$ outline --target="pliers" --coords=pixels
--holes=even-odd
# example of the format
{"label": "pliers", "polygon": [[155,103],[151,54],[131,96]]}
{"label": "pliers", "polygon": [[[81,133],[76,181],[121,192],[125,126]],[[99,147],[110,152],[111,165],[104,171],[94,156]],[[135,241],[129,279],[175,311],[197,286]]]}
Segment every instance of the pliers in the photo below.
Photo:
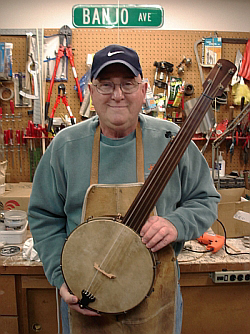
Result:
{"label": "pliers", "polygon": [[[83,101],[82,92],[81,94],[80,84],[77,75],[74,63],[74,58],[72,48],[72,32],[70,28],[66,25],[64,25],[59,31],[59,47],[58,51],[56,55],[56,61],[48,92],[47,99],[45,105],[45,118],[48,119],[48,112],[50,104],[50,100],[55,79],[57,71],[60,61],[63,56],[67,56],[70,62],[72,69],[73,74],[76,84],[80,101],[80,105],[81,105]],[[66,46],[63,45],[64,41],[65,38],[66,40]]]}
{"label": "pliers", "polygon": [[58,93],[56,101],[53,108],[49,119],[48,128],[48,132],[53,134],[53,128],[52,130],[53,124],[53,120],[56,109],[59,104],[61,99],[64,104],[65,105],[70,117],[71,123],[73,126],[75,123],[74,117],[72,113],[69,105],[67,100],[66,93],[66,88],[64,84],[59,84],[58,89]]}

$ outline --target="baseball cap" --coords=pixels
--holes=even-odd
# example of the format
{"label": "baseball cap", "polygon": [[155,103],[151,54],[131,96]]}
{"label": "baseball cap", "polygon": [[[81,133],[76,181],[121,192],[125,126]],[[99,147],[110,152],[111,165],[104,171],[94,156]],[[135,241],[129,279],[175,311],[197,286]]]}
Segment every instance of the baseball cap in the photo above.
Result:
{"label": "baseball cap", "polygon": [[95,54],[93,59],[91,71],[91,79],[96,79],[101,71],[107,66],[116,63],[120,63],[125,65],[132,71],[135,76],[142,75],[142,71],[140,63],[138,54],[132,49],[124,46],[113,44],[102,49]]}

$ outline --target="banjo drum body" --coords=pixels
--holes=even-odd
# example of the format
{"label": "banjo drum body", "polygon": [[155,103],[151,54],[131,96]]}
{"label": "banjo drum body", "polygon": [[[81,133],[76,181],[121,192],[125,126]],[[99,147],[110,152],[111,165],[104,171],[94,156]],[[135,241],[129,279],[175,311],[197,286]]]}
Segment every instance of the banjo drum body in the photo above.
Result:
{"label": "banjo drum body", "polygon": [[[96,218],[78,226],[71,234],[65,244],[62,256],[62,263],[64,279],[71,291],[81,300],[84,295],[88,294],[94,297],[94,301],[90,302],[89,307],[95,311],[118,314],[127,311],[136,306],[145,298],[149,295],[153,284],[155,272],[155,264],[154,257],[141,241],[140,237],[131,229],[123,224],[107,218]],[[72,254],[76,255],[72,261]]]}

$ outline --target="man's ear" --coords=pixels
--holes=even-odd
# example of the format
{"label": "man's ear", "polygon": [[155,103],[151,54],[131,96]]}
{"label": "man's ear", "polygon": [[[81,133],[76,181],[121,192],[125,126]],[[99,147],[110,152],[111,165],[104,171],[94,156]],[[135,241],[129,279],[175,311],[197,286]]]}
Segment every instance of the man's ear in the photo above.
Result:
{"label": "man's ear", "polygon": [[146,94],[148,86],[148,83],[147,82],[143,82],[142,87],[143,85],[142,90],[142,91],[144,95],[144,99],[143,103],[146,103]]}
{"label": "man's ear", "polygon": [[88,86],[91,96],[93,92],[93,87],[92,83],[88,83]]}

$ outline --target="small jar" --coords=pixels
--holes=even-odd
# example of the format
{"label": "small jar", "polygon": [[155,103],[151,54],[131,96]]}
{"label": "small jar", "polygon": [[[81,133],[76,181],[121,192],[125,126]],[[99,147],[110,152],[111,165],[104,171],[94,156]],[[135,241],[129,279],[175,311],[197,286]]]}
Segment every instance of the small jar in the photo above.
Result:
{"label": "small jar", "polygon": [[27,220],[27,214],[25,211],[19,210],[8,210],[10,211],[5,211],[4,215],[4,219],[5,227],[8,228],[18,229],[22,228],[25,224]]}

